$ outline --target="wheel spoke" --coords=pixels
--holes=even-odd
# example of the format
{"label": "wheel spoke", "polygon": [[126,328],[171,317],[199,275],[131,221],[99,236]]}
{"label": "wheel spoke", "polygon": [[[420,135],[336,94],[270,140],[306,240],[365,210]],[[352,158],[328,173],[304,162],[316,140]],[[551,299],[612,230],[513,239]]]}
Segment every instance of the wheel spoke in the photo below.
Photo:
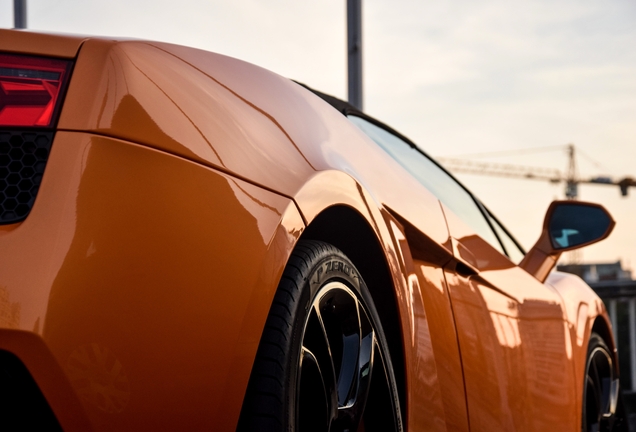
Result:
{"label": "wheel spoke", "polygon": [[[324,389],[328,403],[329,417],[329,422],[337,415],[336,376],[329,340],[318,308],[312,306],[304,335],[302,349],[303,352],[311,352],[316,366],[320,371],[321,385]],[[313,387],[314,381],[304,384],[304,387],[301,382],[300,393],[301,398],[304,393],[311,393],[316,391]]]}
{"label": "wheel spoke", "polygon": [[300,359],[300,387],[309,390],[299,392],[298,408],[299,416],[299,429],[305,431],[312,431],[321,432],[327,430],[331,421],[329,413],[330,410],[329,401],[330,396],[325,385],[325,380],[318,361],[315,355],[309,350],[302,348]]}
{"label": "wheel spoke", "polygon": [[355,361],[355,366],[356,373],[349,393],[349,397],[346,404],[338,409],[338,422],[347,428],[352,430],[356,430],[362,418],[367,401],[373,368],[374,354],[377,348],[377,342],[375,338],[375,333],[365,310],[360,306],[359,308],[360,332],[358,356]]}
{"label": "wheel spoke", "polygon": [[396,401],[391,395],[389,388],[391,380],[388,367],[386,363],[377,338],[374,342],[373,362],[373,366],[369,384],[366,404],[363,415],[363,419],[366,431],[371,432],[379,431],[386,432],[397,431],[401,429],[398,427],[399,422],[396,416],[397,409],[396,405]]}
{"label": "wheel spoke", "polygon": [[612,423],[612,419],[615,413],[615,404],[613,401],[613,395],[616,391],[614,387],[612,360],[606,350],[598,347],[589,354],[586,373],[586,394],[584,404],[584,418],[586,422],[586,431],[590,432],[607,429]]}
{"label": "wheel spoke", "polygon": [[590,432],[594,431],[598,429],[599,418],[598,414],[599,410],[599,403],[596,390],[593,379],[589,374],[590,372],[588,369],[588,374],[586,380],[586,390],[585,411],[586,431]]}
{"label": "wheel spoke", "polygon": [[356,370],[360,351],[360,323],[358,311],[357,300],[350,292],[341,288],[335,288],[327,291],[316,300],[316,309],[321,320],[328,344],[329,344],[331,357],[333,362],[336,379],[337,407],[346,406],[351,396],[352,390],[357,380],[357,374]]}
{"label": "wheel spoke", "polygon": [[339,408],[347,406],[354,402],[351,399],[355,397],[354,388],[356,381],[356,365],[357,367],[360,348],[360,338],[358,334],[352,334],[348,335],[342,335],[343,350],[340,371],[338,378],[338,402]]}
{"label": "wheel spoke", "polygon": [[603,408],[602,407],[602,399],[603,401],[602,392],[602,385],[599,373],[597,364],[598,356],[594,353],[591,360],[592,374],[592,378],[595,394],[597,405],[597,414],[596,412],[597,420],[600,422],[601,413]]}
{"label": "wheel spoke", "polygon": [[[314,369],[317,374],[317,376],[320,380],[321,385],[325,382],[318,360],[313,353],[307,349],[303,347],[301,350],[301,355],[300,366],[301,370]],[[323,384],[323,388],[326,392],[326,389]]]}
{"label": "wheel spoke", "polygon": [[[312,305],[305,329],[302,346],[303,358],[301,362],[302,369],[308,368],[321,371],[312,375],[320,378],[312,380],[306,379],[301,384],[300,395],[310,390],[304,386],[312,381],[315,386],[322,388],[316,390],[327,402],[329,409],[329,426],[325,429],[333,432],[362,430],[371,431],[391,431],[399,428],[395,415],[396,407],[390,389],[392,381],[387,372],[373,322],[364,306],[353,292],[343,284],[336,282],[325,286],[318,292]],[[375,412],[368,413],[370,405]],[[298,424],[307,424],[303,418]],[[304,412],[301,405],[300,414]],[[306,362],[306,366],[302,366],[302,362]],[[314,381],[320,381],[320,386]]]}

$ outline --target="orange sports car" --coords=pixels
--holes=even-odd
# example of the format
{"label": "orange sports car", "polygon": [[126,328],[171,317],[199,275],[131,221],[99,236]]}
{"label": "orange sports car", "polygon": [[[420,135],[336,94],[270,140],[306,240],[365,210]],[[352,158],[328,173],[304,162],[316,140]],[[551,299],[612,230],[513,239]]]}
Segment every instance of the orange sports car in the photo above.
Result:
{"label": "orange sports car", "polygon": [[345,103],[237,59],[163,43],[0,30],[0,428],[7,430],[120,431],[162,430],[271,431],[623,431],[615,342],[603,303],[579,277],[551,271],[561,253],[607,238],[615,223],[601,206],[578,202],[554,202],[548,210],[539,240],[527,253],[480,201],[406,137]]}

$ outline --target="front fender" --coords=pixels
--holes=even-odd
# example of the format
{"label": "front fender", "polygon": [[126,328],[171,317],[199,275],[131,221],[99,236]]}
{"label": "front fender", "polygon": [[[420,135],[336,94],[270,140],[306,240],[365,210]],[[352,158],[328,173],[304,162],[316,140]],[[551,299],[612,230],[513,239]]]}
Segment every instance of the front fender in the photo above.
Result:
{"label": "front fender", "polygon": [[[580,384],[577,388],[577,400],[582,404],[583,392],[583,379],[585,372],[588,343],[594,326],[599,318],[609,331],[608,336],[604,334],[605,341],[613,355],[616,368],[618,364],[616,345],[612,335],[610,320],[603,302],[593,290],[579,277],[573,274],[555,271],[551,273],[545,283],[555,288],[563,300],[565,317],[570,333],[571,346],[569,346],[576,377],[581,377]],[[582,407],[578,406],[579,412]]]}

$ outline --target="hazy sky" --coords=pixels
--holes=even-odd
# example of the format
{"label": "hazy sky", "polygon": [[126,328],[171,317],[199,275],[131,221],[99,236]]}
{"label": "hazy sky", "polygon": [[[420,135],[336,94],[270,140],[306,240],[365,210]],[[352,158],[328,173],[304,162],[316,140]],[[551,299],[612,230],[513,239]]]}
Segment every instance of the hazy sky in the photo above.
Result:
{"label": "hazy sky", "polygon": [[[441,156],[575,144],[587,156],[577,159],[581,176],[607,175],[618,178],[636,175],[636,5],[633,0],[557,0],[518,2],[493,0],[463,1],[363,0],[364,88],[365,110],[404,133],[431,155]],[[130,0],[28,0],[28,28],[59,32],[136,37],[193,46],[243,59],[346,99],[345,0],[300,1],[296,0],[156,0],[149,2]],[[539,233],[545,210],[552,199],[563,198],[563,187],[536,181],[458,175],[529,249]],[[614,216],[618,224],[610,239],[585,249],[580,256],[584,262],[608,262],[622,259],[627,266],[636,268],[636,188],[624,199],[614,187],[581,185],[579,198],[604,204]],[[565,169],[567,162],[564,149],[551,152],[487,158],[483,160]],[[0,0],[0,27],[12,27],[12,0]]]}

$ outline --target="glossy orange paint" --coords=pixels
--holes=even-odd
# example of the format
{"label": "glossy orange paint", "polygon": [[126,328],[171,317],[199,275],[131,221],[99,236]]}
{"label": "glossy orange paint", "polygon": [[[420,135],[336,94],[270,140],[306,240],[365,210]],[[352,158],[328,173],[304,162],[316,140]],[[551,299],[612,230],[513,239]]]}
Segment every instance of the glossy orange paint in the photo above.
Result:
{"label": "glossy orange paint", "polygon": [[412,371],[410,391],[409,424],[424,430],[442,430],[469,431],[462,375],[461,359],[456,338],[456,331],[447,287],[443,272],[439,266],[439,260],[448,261],[453,257],[448,253],[437,256],[425,255],[411,245],[418,243],[413,234],[393,216],[387,212],[385,218],[391,228],[397,251],[399,255],[400,269],[405,276],[403,327],[412,329],[410,333],[411,338],[404,343],[410,350],[411,356],[407,357],[407,369]]}
{"label": "glossy orange paint", "polygon": [[[82,49],[60,122],[60,129],[84,130],[134,141],[207,165],[293,198],[308,224],[323,210],[335,204],[351,206],[374,228],[388,255],[390,250],[388,231],[381,224],[378,208],[389,206],[429,235],[434,243],[442,244],[448,240],[444,219],[436,198],[396,165],[382,150],[368,147],[368,138],[349,125],[347,121],[312,95],[299,92],[297,85],[246,63],[209,53],[202,57],[197,50],[154,43],[131,42],[87,41]],[[413,391],[429,395],[428,387],[413,379]],[[400,310],[408,308],[409,297],[398,295]],[[240,78],[256,72],[261,76],[255,81]],[[321,121],[306,123],[302,118],[318,116]],[[158,129],[155,125],[172,123],[169,131]],[[159,70],[152,66],[158,62],[171,66]],[[420,200],[411,200],[414,190],[420,194]],[[278,154],[275,160],[261,155]],[[248,129],[238,126],[246,122],[252,126]],[[127,86],[117,85],[118,80],[127,82]],[[285,160],[284,169],[280,167],[278,160]],[[407,329],[405,333],[416,333],[417,329]],[[85,97],[87,93],[96,95],[93,99]],[[356,180],[344,172],[355,173]],[[336,126],[328,130],[324,124]],[[383,169],[387,164],[395,169]],[[412,427],[417,428],[415,419]]]}
{"label": "glossy orange paint", "polygon": [[[559,294],[563,300],[566,321],[569,332],[569,342],[571,340],[572,360],[575,377],[579,377],[580,381],[573,386],[576,392],[575,400],[577,413],[581,411],[584,383],[582,379],[585,372],[587,349],[590,334],[595,323],[600,321],[607,329],[611,329],[610,319],[603,303],[591,290],[587,289],[587,285],[578,277],[574,278],[568,274],[553,271],[546,280],[546,285],[552,286]],[[608,340],[608,346],[617,360],[616,346],[613,339]]]}
{"label": "glossy orange paint", "polygon": [[71,59],[75,57],[82,43],[86,38],[81,36],[37,33],[24,30],[20,30],[6,31],[0,30],[1,34],[0,41],[0,51],[5,52],[35,54],[43,56],[48,56],[60,58]]}
{"label": "glossy orange paint", "polygon": [[86,134],[58,132],[37,203],[27,220],[2,233],[0,256],[4,263],[0,275],[8,302],[20,306],[15,328],[39,334],[75,389],[95,430],[137,430],[144,428],[167,430],[235,425],[270,299],[291,249],[305,226],[291,200],[179,158],[121,141]]}
{"label": "glossy orange paint", "polygon": [[446,273],[459,339],[470,418],[471,430],[543,430],[555,427],[559,430],[581,430],[574,421],[578,399],[575,389],[578,385],[572,363],[571,339],[560,296],[553,287],[543,284],[510,261],[477,235],[452,213],[444,207],[450,233],[455,243],[460,265],[447,266]]}
{"label": "glossy orange paint", "polygon": [[[296,199],[308,222],[321,210],[339,201],[340,194],[359,194],[357,185],[349,185],[349,191],[343,192],[339,180],[333,181],[325,171],[334,170],[355,175],[356,182],[372,196],[376,206],[385,204],[411,220],[438,243],[447,241],[445,224],[436,199],[377,146],[370,147],[368,138],[321,100],[294,83],[268,71],[238,60],[189,48],[150,42],[89,40],[82,45],[59,123],[59,129],[87,131],[140,143],[213,167],[266,188]],[[419,201],[410,199],[414,191],[420,195]],[[244,79],[255,74],[259,79]]]}
{"label": "glossy orange paint", "polygon": [[[153,42],[42,35],[0,30],[0,50],[77,59],[37,203],[24,223],[0,227],[0,283],[8,303],[20,305],[19,319],[0,330],[0,349],[5,331],[25,333],[51,354],[82,407],[81,411],[94,430],[234,430],[264,322],[285,264],[298,238],[325,210],[337,205],[353,209],[367,224],[381,248],[398,308],[403,350],[407,430],[579,430],[583,376],[588,335],[596,319],[608,320],[598,297],[570,276],[554,275],[543,285],[474,233],[407,172],[337,111],[292,81],[244,62],[194,49]],[[24,350],[24,361],[37,379],[46,375],[46,366]],[[52,406],[64,428],[73,428],[70,412],[79,408]],[[49,401],[59,397],[51,385],[41,387]]]}

